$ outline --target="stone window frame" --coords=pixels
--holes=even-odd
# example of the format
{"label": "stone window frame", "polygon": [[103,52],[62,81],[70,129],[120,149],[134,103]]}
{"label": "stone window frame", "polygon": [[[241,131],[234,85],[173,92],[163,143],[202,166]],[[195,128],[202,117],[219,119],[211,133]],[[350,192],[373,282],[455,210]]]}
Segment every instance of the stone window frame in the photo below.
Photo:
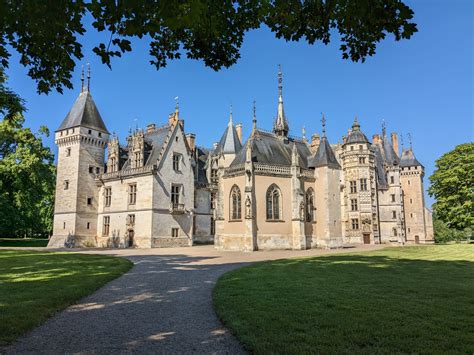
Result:
{"label": "stone window frame", "polygon": [[280,188],[275,184],[271,184],[267,190],[266,195],[266,222],[283,222],[282,215],[282,200],[283,202],[282,194]]}
{"label": "stone window frame", "polygon": [[359,157],[359,164],[365,164],[366,162],[366,158],[364,157]]}
{"label": "stone window frame", "polygon": [[357,193],[357,182],[354,180],[349,182],[350,184],[350,193]]}
{"label": "stone window frame", "polygon": [[184,156],[180,153],[173,152],[172,161],[173,171],[177,172],[181,172],[181,164],[183,157]]}
{"label": "stone window frame", "polygon": [[350,200],[351,204],[351,211],[358,211],[358,202],[357,198],[355,198]]}
{"label": "stone window frame", "polygon": [[315,219],[314,209],[314,202],[315,196],[314,191],[312,187],[309,187],[306,192],[305,195],[305,209],[306,213],[305,214],[305,218],[306,222],[309,222],[314,223]]}
{"label": "stone window frame", "polygon": [[86,202],[87,206],[92,206],[93,204],[93,197],[90,197],[90,196],[86,198]]}
{"label": "stone window frame", "polygon": [[182,186],[181,184],[173,184],[171,185],[170,196],[170,202],[173,207],[178,207],[180,203],[181,200]]}
{"label": "stone window frame", "polygon": [[137,183],[130,183],[128,186],[128,205],[134,205],[136,204],[137,190]]}
{"label": "stone window frame", "polygon": [[175,227],[172,227],[171,230],[171,237],[174,238],[178,238],[179,236],[179,228]]}
{"label": "stone window frame", "polygon": [[232,221],[241,221],[242,219],[242,197],[240,189],[237,185],[234,184],[231,189],[230,191],[229,200],[229,220]]}
{"label": "stone window frame", "polygon": [[105,207],[109,207],[111,206],[112,188],[111,186],[106,186],[104,190],[104,205]]}
{"label": "stone window frame", "polygon": [[396,195],[395,194],[391,194],[391,202],[396,202]]}
{"label": "stone window frame", "polygon": [[66,157],[70,157],[71,155],[71,147],[67,147],[66,150]]}
{"label": "stone window frame", "polygon": [[352,218],[351,221],[352,230],[359,230],[359,219],[357,218]]}
{"label": "stone window frame", "polygon": [[360,181],[360,190],[362,191],[366,191],[368,190],[367,185],[367,178],[361,178]]}
{"label": "stone window frame", "polygon": [[103,222],[102,235],[104,236],[108,236],[110,231],[110,216],[103,216]]}
{"label": "stone window frame", "polygon": [[64,180],[64,184],[63,182],[64,186],[64,190],[68,190],[69,188],[69,180]]}
{"label": "stone window frame", "polygon": [[393,210],[392,213],[392,219],[396,219],[397,218],[397,214],[395,210]]}

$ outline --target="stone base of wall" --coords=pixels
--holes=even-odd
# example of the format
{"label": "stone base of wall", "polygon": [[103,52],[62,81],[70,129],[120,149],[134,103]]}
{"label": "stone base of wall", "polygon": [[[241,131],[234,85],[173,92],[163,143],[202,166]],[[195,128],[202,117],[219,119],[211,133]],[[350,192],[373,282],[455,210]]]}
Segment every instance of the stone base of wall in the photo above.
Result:
{"label": "stone base of wall", "polygon": [[343,246],[343,239],[341,238],[331,238],[327,239],[317,239],[316,246],[318,248],[327,249],[331,249],[342,248]]}
{"label": "stone base of wall", "polygon": [[216,235],[215,240],[215,248],[218,249],[228,251],[254,251],[252,237],[239,235]]}
{"label": "stone base of wall", "polygon": [[167,237],[153,237],[151,240],[151,247],[154,248],[178,247],[185,247],[192,246],[192,240],[186,237],[171,238]]}
{"label": "stone base of wall", "polygon": [[293,237],[290,235],[263,235],[259,234],[257,237],[257,250],[284,250],[293,249]]}
{"label": "stone base of wall", "polygon": [[88,247],[97,247],[97,242],[95,237],[89,236],[83,236],[63,235],[51,236],[47,248],[65,248]]}

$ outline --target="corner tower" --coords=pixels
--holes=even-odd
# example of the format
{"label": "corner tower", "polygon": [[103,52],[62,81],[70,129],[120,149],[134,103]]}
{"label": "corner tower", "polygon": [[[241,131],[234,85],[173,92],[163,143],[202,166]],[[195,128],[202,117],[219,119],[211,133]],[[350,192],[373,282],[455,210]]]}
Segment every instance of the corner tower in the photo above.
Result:
{"label": "corner tower", "polygon": [[82,76],[82,86],[81,91],[73,106],[55,133],[55,142],[58,147],[57,177],[56,184],[53,235],[48,246],[53,247],[95,246],[97,233],[98,189],[95,181],[96,175],[104,173],[104,162],[105,148],[109,137],[109,133],[100,115],[89,90],[90,76],[90,70],[88,70],[88,80],[87,87],[84,86],[84,72]]}

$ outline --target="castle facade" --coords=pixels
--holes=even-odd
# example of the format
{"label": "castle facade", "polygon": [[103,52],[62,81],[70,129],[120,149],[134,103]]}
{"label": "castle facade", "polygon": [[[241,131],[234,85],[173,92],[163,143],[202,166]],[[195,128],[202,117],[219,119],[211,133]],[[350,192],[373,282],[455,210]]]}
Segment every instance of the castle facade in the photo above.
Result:
{"label": "castle facade", "polygon": [[399,152],[397,133],[388,136],[385,127],[369,141],[356,119],[341,143],[330,144],[326,135],[324,115],[322,119],[322,135],[314,134],[310,140],[289,136],[290,127],[285,113],[282,90],[282,75],[279,71],[277,112],[271,132],[258,128],[255,105],[252,131],[247,140],[243,141],[241,124],[234,125],[232,113],[220,141],[210,148],[196,146],[196,135],[185,132],[185,125],[177,106],[163,126],[152,124],[129,133],[124,143],[109,133],[88,88],[82,87],[81,93],[55,134],[55,142],[58,147],[58,158],[54,228],[49,247],[77,246],[112,247],[156,247],[189,246],[201,243],[213,243],[218,249],[247,251],[277,249],[334,248],[350,245],[387,243],[396,244],[433,242],[432,214],[425,206],[423,185],[424,167],[417,160],[411,147]]}

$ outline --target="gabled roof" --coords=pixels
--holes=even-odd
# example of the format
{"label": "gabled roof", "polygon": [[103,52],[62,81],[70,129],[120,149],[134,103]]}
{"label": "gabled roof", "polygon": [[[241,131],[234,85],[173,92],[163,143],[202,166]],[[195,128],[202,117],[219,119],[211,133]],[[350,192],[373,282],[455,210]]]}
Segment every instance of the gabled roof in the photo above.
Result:
{"label": "gabled roof", "polygon": [[80,93],[73,106],[57,130],[58,131],[75,127],[81,126],[90,128],[107,133],[109,133],[103,121],[92,97],[89,91],[87,90]]}
{"label": "gabled roof", "polygon": [[314,168],[326,166],[330,168],[336,169],[340,169],[341,167],[336,158],[334,152],[325,136],[324,135],[314,156],[311,156],[308,160],[308,166]]}
{"label": "gabled roof", "polygon": [[232,114],[231,112],[228,125],[221,138],[215,150],[215,154],[221,154],[219,153],[230,154],[237,154],[242,150],[242,145],[239,138],[232,119]]}
{"label": "gabled roof", "polygon": [[[252,161],[264,164],[273,165],[288,166],[292,166],[292,156],[293,142],[295,145],[300,159],[299,161],[302,168],[308,168],[308,158],[311,154],[308,146],[305,142],[290,137],[286,138],[279,137],[275,134],[257,129],[249,139],[252,146]],[[245,163],[246,159],[246,149],[242,149],[230,165],[234,166]]]}
{"label": "gabled roof", "polygon": [[400,167],[404,167],[419,166],[423,167],[423,166],[416,158],[411,148],[407,149],[403,149],[402,156],[400,160]]}

